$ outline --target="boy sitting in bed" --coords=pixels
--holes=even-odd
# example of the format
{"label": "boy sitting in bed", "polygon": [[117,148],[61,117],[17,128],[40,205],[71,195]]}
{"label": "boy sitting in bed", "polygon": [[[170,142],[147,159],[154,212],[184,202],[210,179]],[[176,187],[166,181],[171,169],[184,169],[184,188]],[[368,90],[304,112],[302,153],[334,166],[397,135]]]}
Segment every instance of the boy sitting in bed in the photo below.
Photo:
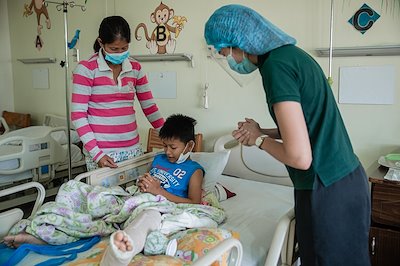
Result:
{"label": "boy sitting in bed", "polygon": [[[195,138],[194,127],[196,123],[194,119],[183,115],[177,114],[168,117],[159,133],[160,138],[164,145],[164,153],[156,156],[153,161],[149,172],[139,179],[138,184],[141,192],[146,192],[155,195],[161,195],[170,201],[177,203],[186,203],[199,204],[201,201],[204,170],[198,163],[190,159],[190,153],[195,145]],[[161,216],[159,212],[155,210],[146,210],[122,231],[118,231],[112,234],[110,238],[110,245],[103,257],[101,265],[128,265],[134,256],[143,250],[146,237],[150,232],[158,229],[161,222]]]}
{"label": "boy sitting in bed", "polygon": [[[145,192],[155,195],[161,195],[170,201],[176,203],[186,203],[199,204],[201,201],[204,171],[203,167],[189,158],[191,150],[194,149],[195,141],[194,127],[196,123],[194,119],[183,115],[178,114],[168,117],[159,134],[161,139],[164,144],[164,153],[154,157],[149,173],[147,173],[138,180],[138,186],[141,192]],[[159,211],[148,209],[143,211],[122,231],[118,231],[112,234],[110,240],[110,245],[103,257],[102,265],[127,265],[136,254],[142,251],[147,236],[149,232],[159,229],[161,222],[161,215]],[[4,238],[4,243],[11,247],[17,247],[23,243],[46,244],[46,242],[37,238],[30,234],[23,232],[16,235],[9,235]]]}
{"label": "boy sitting in bed", "polygon": [[150,171],[141,178],[138,184],[142,192],[147,192],[156,195],[162,195],[170,201],[177,203],[186,203],[199,204],[201,201],[201,190],[204,173],[204,169],[196,162],[190,160],[190,153],[193,149],[195,145],[195,138],[194,127],[196,122],[193,118],[179,114],[169,116],[163,126],[160,130],[159,135],[164,145],[164,154],[157,155],[153,160]]}

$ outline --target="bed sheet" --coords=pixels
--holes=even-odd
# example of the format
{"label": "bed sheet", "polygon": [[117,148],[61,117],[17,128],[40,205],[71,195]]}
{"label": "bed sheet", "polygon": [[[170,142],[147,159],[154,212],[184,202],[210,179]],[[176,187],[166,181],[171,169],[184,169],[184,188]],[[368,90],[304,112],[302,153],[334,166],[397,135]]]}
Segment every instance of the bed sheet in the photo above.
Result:
{"label": "bed sheet", "polygon": [[275,228],[280,218],[292,208],[294,204],[294,196],[293,187],[272,184],[244,179],[224,175],[220,175],[219,182],[225,187],[237,195],[220,203],[226,212],[227,220],[223,223],[221,227],[235,231],[240,234],[240,240],[243,246],[243,258],[242,265],[253,266],[264,265],[268,250],[274,234]]}

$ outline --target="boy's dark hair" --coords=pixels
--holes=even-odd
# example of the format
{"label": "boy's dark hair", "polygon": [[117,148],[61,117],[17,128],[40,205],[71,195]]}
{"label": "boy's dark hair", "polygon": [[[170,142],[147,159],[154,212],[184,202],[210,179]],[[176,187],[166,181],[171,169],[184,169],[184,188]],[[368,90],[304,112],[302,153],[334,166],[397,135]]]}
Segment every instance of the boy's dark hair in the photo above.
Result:
{"label": "boy's dark hair", "polygon": [[195,141],[195,136],[194,127],[197,123],[195,119],[191,118],[191,117],[180,114],[175,114],[168,117],[165,122],[163,126],[160,130],[159,135],[161,139],[178,139],[186,144],[191,140]]}
{"label": "boy's dark hair", "polygon": [[[110,16],[103,19],[100,25],[99,29],[98,36],[102,41],[103,44],[107,44],[112,43],[118,39],[125,40],[130,44],[131,38],[131,33],[129,25],[127,21],[123,17],[119,16]],[[99,52],[100,46],[96,38],[93,48],[95,52]]]}

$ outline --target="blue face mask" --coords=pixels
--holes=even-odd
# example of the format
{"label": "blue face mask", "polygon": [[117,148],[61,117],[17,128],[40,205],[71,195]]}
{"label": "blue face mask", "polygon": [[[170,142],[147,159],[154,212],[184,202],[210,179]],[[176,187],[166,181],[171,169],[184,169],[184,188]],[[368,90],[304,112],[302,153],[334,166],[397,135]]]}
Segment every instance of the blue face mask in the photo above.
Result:
{"label": "blue face mask", "polygon": [[104,49],[105,55],[106,53],[105,60],[106,60],[115,65],[122,64],[123,61],[129,57],[129,51],[127,51],[120,53],[107,53]]}
{"label": "blue face mask", "polygon": [[233,58],[232,53],[228,55],[227,58],[228,63],[231,69],[238,73],[243,74],[247,74],[251,73],[257,69],[258,67],[251,62],[248,58],[243,55],[243,60],[239,63],[238,64],[234,58]]}

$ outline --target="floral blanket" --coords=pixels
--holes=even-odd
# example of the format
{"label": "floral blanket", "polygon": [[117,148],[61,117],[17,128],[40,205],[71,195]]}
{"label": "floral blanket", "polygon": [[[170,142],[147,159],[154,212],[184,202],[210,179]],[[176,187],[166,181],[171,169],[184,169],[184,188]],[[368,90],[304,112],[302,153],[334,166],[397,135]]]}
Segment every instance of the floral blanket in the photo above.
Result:
{"label": "floral blanket", "polygon": [[164,224],[168,234],[190,227],[209,227],[212,223],[219,224],[225,219],[225,212],[221,209],[211,206],[196,204],[176,204],[159,195],[155,196],[148,193],[138,193],[136,188],[132,194],[119,187],[106,188],[101,186],[92,186],[79,181],[71,180],[61,186],[54,202],[45,203],[31,220],[24,219],[19,222],[10,230],[10,234],[17,234],[24,231],[53,245],[60,245],[76,241],[81,238],[95,236],[106,236],[127,225],[142,211],[149,208],[159,210],[162,214],[161,232]]}

